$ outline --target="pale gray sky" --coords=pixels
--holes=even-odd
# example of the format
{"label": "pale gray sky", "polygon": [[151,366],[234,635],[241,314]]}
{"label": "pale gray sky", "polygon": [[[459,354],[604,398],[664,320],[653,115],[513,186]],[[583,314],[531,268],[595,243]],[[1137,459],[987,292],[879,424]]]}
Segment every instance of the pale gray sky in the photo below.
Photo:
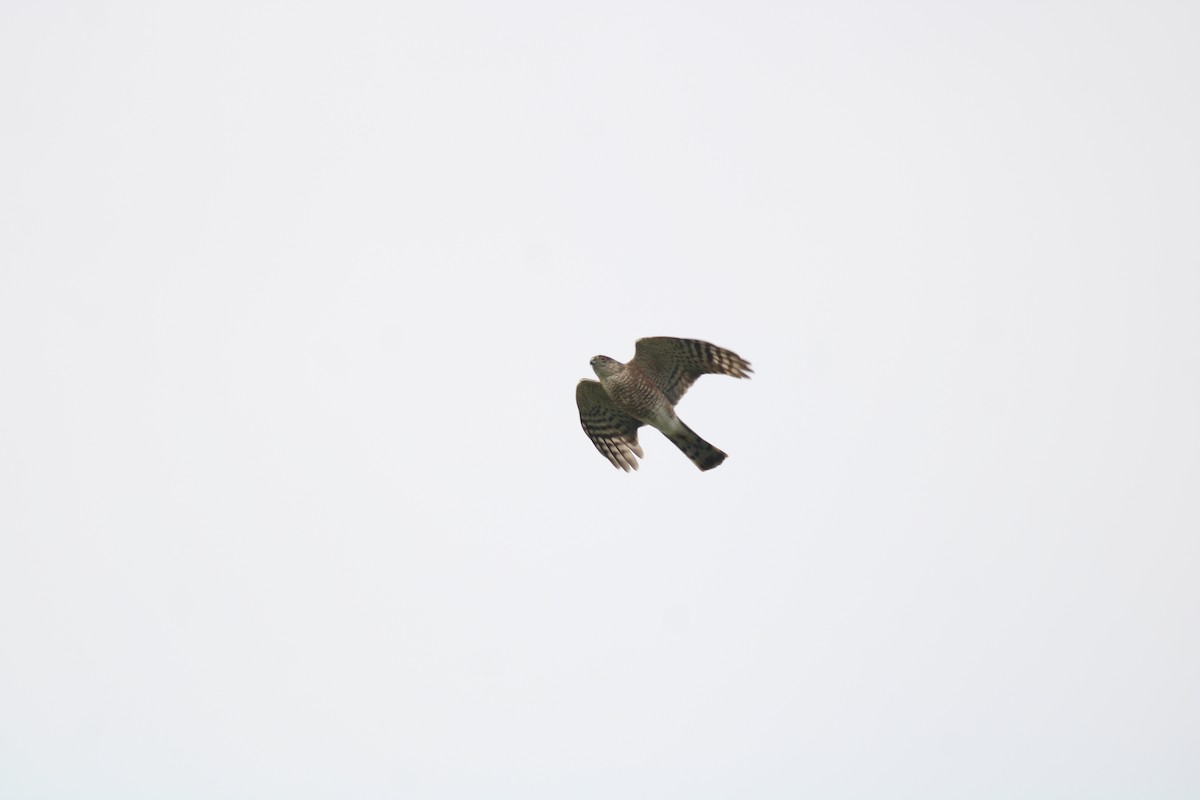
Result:
{"label": "pale gray sky", "polygon": [[[1200,147],[1200,7],[1187,3],[157,3],[13,2],[0,11],[0,793],[7,798],[923,798],[1193,798],[1200,795]],[[598,352],[625,360],[648,334],[706,338],[753,361],[753,381],[704,378],[681,403],[682,418],[731,457],[703,475],[653,430],[640,473],[614,471],[580,432],[572,392]]]}

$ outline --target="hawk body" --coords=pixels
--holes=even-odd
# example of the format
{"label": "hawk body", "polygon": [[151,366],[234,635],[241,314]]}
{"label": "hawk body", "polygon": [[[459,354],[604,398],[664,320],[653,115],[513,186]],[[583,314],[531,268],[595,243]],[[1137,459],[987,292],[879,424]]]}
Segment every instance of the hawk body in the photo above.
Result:
{"label": "hawk body", "polygon": [[614,405],[637,419],[641,422],[661,429],[677,420],[672,405],[663,392],[650,377],[632,363],[626,365],[601,356],[593,358],[593,366],[598,375],[601,386]]}
{"label": "hawk body", "polygon": [[678,418],[674,406],[701,374],[724,374],[739,378],[749,378],[750,364],[735,353],[703,341],[663,337],[641,338],[636,342],[635,357],[625,365],[606,356],[595,356],[590,363],[600,381],[582,380],[577,387],[577,399],[582,427],[598,450],[616,467],[629,471],[638,468],[637,458],[644,455],[636,437],[638,428],[644,424],[660,430],[703,471],[722,464],[727,455],[699,437]]}

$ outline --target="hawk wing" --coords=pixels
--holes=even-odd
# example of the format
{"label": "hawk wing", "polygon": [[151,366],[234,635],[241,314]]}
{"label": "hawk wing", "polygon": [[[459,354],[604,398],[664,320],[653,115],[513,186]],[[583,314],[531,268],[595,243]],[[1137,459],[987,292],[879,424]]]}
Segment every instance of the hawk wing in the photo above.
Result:
{"label": "hawk wing", "polygon": [[577,386],[576,397],[582,427],[598,451],[616,467],[629,471],[638,469],[637,457],[643,457],[643,451],[637,440],[637,430],[643,423],[617,409],[597,380],[581,380]]}
{"label": "hawk wing", "polygon": [[722,374],[740,378],[748,378],[751,372],[750,363],[734,353],[704,341],[666,337],[650,337],[637,340],[635,347],[635,357],[628,363],[649,376],[674,406],[700,375],[707,374]]}

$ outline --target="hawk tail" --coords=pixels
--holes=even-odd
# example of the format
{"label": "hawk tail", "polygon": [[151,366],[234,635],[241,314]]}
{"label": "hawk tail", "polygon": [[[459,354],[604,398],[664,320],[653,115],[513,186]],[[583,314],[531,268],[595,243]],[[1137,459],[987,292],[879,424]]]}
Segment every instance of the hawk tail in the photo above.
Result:
{"label": "hawk tail", "polygon": [[669,440],[673,443],[702,471],[706,471],[720,465],[727,458],[727,454],[710,444],[685,425],[680,422],[680,430],[668,435]]}

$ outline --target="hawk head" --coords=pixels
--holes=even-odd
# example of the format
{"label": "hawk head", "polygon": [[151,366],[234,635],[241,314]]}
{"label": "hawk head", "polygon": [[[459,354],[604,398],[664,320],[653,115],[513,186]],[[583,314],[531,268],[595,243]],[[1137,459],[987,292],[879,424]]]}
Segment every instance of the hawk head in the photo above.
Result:
{"label": "hawk head", "polygon": [[597,355],[590,360],[591,366],[599,378],[610,377],[617,374],[623,370],[625,365],[609,357],[601,355]]}

